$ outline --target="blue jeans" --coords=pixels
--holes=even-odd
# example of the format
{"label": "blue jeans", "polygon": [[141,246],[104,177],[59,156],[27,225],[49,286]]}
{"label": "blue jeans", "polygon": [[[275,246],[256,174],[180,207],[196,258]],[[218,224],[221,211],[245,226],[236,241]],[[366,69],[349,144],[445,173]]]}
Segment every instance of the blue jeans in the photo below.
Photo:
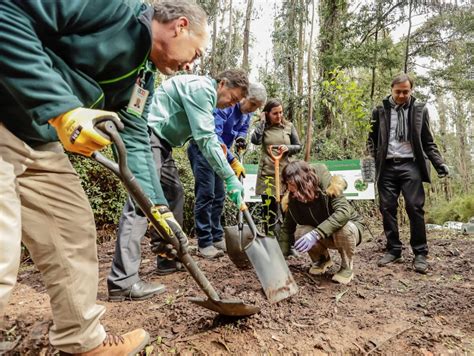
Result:
{"label": "blue jeans", "polygon": [[187,151],[195,179],[195,206],[194,210],[195,222],[195,229],[199,247],[204,248],[209,246],[213,243],[223,239],[223,229],[221,223],[221,217],[224,206],[225,194],[224,183],[220,177],[216,174],[203,155],[196,144],[190,143]]}

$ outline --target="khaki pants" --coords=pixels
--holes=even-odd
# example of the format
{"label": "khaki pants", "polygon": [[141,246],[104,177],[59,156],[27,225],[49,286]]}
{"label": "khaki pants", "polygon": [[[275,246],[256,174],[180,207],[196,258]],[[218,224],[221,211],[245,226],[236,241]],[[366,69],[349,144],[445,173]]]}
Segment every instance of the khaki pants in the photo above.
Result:
{"label": "khaki pants", "polygon": [[[356,246],[359,241],[360,237],[359,231],[355,224],[350,221],[339,230],[338,230],[330,237],[321,240],[310,250],[308,252],[312,261],[314,262],[318,260],[322,257],[329,257],[328,249],[335,249],[341,254],[341,269],[353,269],[353,258]],[[298,225],[294,235],[296,241],[305,234],[315,228],[315,227],[307,225]]]}
{"label": "khaki pants", "polygon": [[87,351],[99,345],[105,339],[105,331],[99,321],[100,316],[105,312],[105,308],[96,304],[98,281],[98,266],[95,225],[91,209],[78,177],[59,143],[52,143],[33,149],[15,136],[0,123],[0,291],[0,314],[4,313],[8,297],[16,279],[20,255],[20,241],[21,237],[38,269],[41,273],[49,295],[54,324],[50,331],[50,343],[58,349],[70,353],[75,353]]}

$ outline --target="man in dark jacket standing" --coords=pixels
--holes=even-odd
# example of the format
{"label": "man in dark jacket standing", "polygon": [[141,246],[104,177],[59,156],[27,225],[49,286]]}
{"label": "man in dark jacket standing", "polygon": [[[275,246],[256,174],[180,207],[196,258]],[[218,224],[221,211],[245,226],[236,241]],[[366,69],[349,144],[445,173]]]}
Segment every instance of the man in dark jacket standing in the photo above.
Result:
{"label": "man in dark jacket standing", "polygon": [[383,105],[378,107],[373,110],[371,123],[372,127],[368,143],[370,149],[375,159],[376,169],[376,180],[378,188],[384,231],[387,238],[387,252],[378,262],[379,267],[402,261],[402,243],[399,237],[397,218],[398,198],[402,192],[406,205],[406,209],[410,222],[410,243],[414,254],[413,267],[418,273],[426,273],[428,268],[427,258],[428,250],[423,209],[425,198],[423,182],[430,182],[430,171],[429,160],[433,164],[439,176],[447,176],[449,171],[441,156],[435,143],[430,129],[429,116],[428,110],[424,103],[415,103],[416,99],[412,96],[413,80],[406,74],[399,74],[393,80],[391,86],[391,94],[383,100]]}
{"label": "man in dark jacket standing", "polygon": [[[186,67],[203,52],[208,40],[207,15],[198,5],[182,0],[158,2],[150,6],[134,0],[29,1],[12,0],[0,2],[0,202],[0,316],[3,312],[18,271],[21,239],[25,243],[35,264],[41,272],[50,297],[54,324],[50,331],[50,341],[54,347],[66,353],[86,355],[125,355],[138,353],[147,343],[150,336],[141,328],[120,337],[107,335],[99,320],[106,308],[97,304],[98,268],[95,225],[91,209],[78,177],[58,141],[68,150],[88,156],[109,144],[94,128],[95,123],[105,118],[115,120],[127,148],[130,168],[152,201],[156,203],[163,194],[151,153],[146,116],[153,89],[155,66],[164,74],[171,74]],[[150,293],[163,292],[164,286],[157,284],[142,284],[136,287]]]}

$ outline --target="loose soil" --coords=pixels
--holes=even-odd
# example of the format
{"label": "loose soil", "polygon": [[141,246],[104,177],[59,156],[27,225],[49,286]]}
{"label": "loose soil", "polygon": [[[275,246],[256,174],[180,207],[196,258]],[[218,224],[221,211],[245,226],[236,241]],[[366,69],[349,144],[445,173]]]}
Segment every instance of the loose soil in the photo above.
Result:
{"label": "loose soil", "polygon": [[[416,274],[411,267],[412,256],[409,249],[404,250],[405,262],[380,269],[375,263],[382,253],[384,241],[379,237],[359,246],[355,263],[356,277],[349,286],[334,284],[330,278],[337,270],[337,264],[324,276],[312,276],[307,273],[310,263],[308,256],[288,259],[288,263],[299,288],[299,294],[276,304],[271,304],[266,300],[253,270],[239,271],[226,256],[211,262],[195,256],[199,265],[220,293],[238,297],[261,306],[261,312],[251,317],[238,319],[219,316],[188,301],[189,296],[204,296],[187,272],[161,277],[155,273],[155,258],[145,246],[140,274],[145,281],[162,281],[167,287],[166,292],[147,301],[111,303],[107,301],[106,281],[114,251],[113,241],[99,245],[100,271],[98,303],[106,306],[107,311],[102,320],[107,331],[120,334],[142,326],[150,333],[152,342],[147,349],[147,355],[170,354],[197,355],[238,354],[252,355],[259,354],[411,354],[415,355],[450,354],[474,354],[473,279],[472,273],[474,250],[474,239],[442,231],[429,231],[430,270],[427,275]],[[39,273],[31,263],[24,263],[7,309],[6,326],[1,333],[3,349],[13,355],[50,355],[58,353],[48,343],[47,333],[52,324],[49,300]],[[403,236],[409,235],[405,228]],[[339,262],[337,254],[332,255]]]}

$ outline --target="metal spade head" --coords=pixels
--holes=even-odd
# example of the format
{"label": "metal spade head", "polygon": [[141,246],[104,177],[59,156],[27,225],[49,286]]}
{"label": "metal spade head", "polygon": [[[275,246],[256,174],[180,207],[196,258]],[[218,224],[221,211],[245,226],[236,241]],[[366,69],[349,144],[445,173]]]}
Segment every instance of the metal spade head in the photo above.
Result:
{"label": "metal spade head", "polygon": [[226,243],[227,253],[232,262],[240,269],[247,269],[251,267],[251,264],[245,252],[245,250],[252,241],[254,237],[248,225],[244,225],[241,229],[239,226],[228,226],[224,227],[224,235]]}
{"label": "metal spade head", "polygon": [[216,300],[210,299],[194,298],[190,298],[190,301],[198,305],[208,309],[216,312],[222,315],[240,317],[249,316],[257,313],[261,310],[259,307],[247,304],[242,301],[238,299]]}

